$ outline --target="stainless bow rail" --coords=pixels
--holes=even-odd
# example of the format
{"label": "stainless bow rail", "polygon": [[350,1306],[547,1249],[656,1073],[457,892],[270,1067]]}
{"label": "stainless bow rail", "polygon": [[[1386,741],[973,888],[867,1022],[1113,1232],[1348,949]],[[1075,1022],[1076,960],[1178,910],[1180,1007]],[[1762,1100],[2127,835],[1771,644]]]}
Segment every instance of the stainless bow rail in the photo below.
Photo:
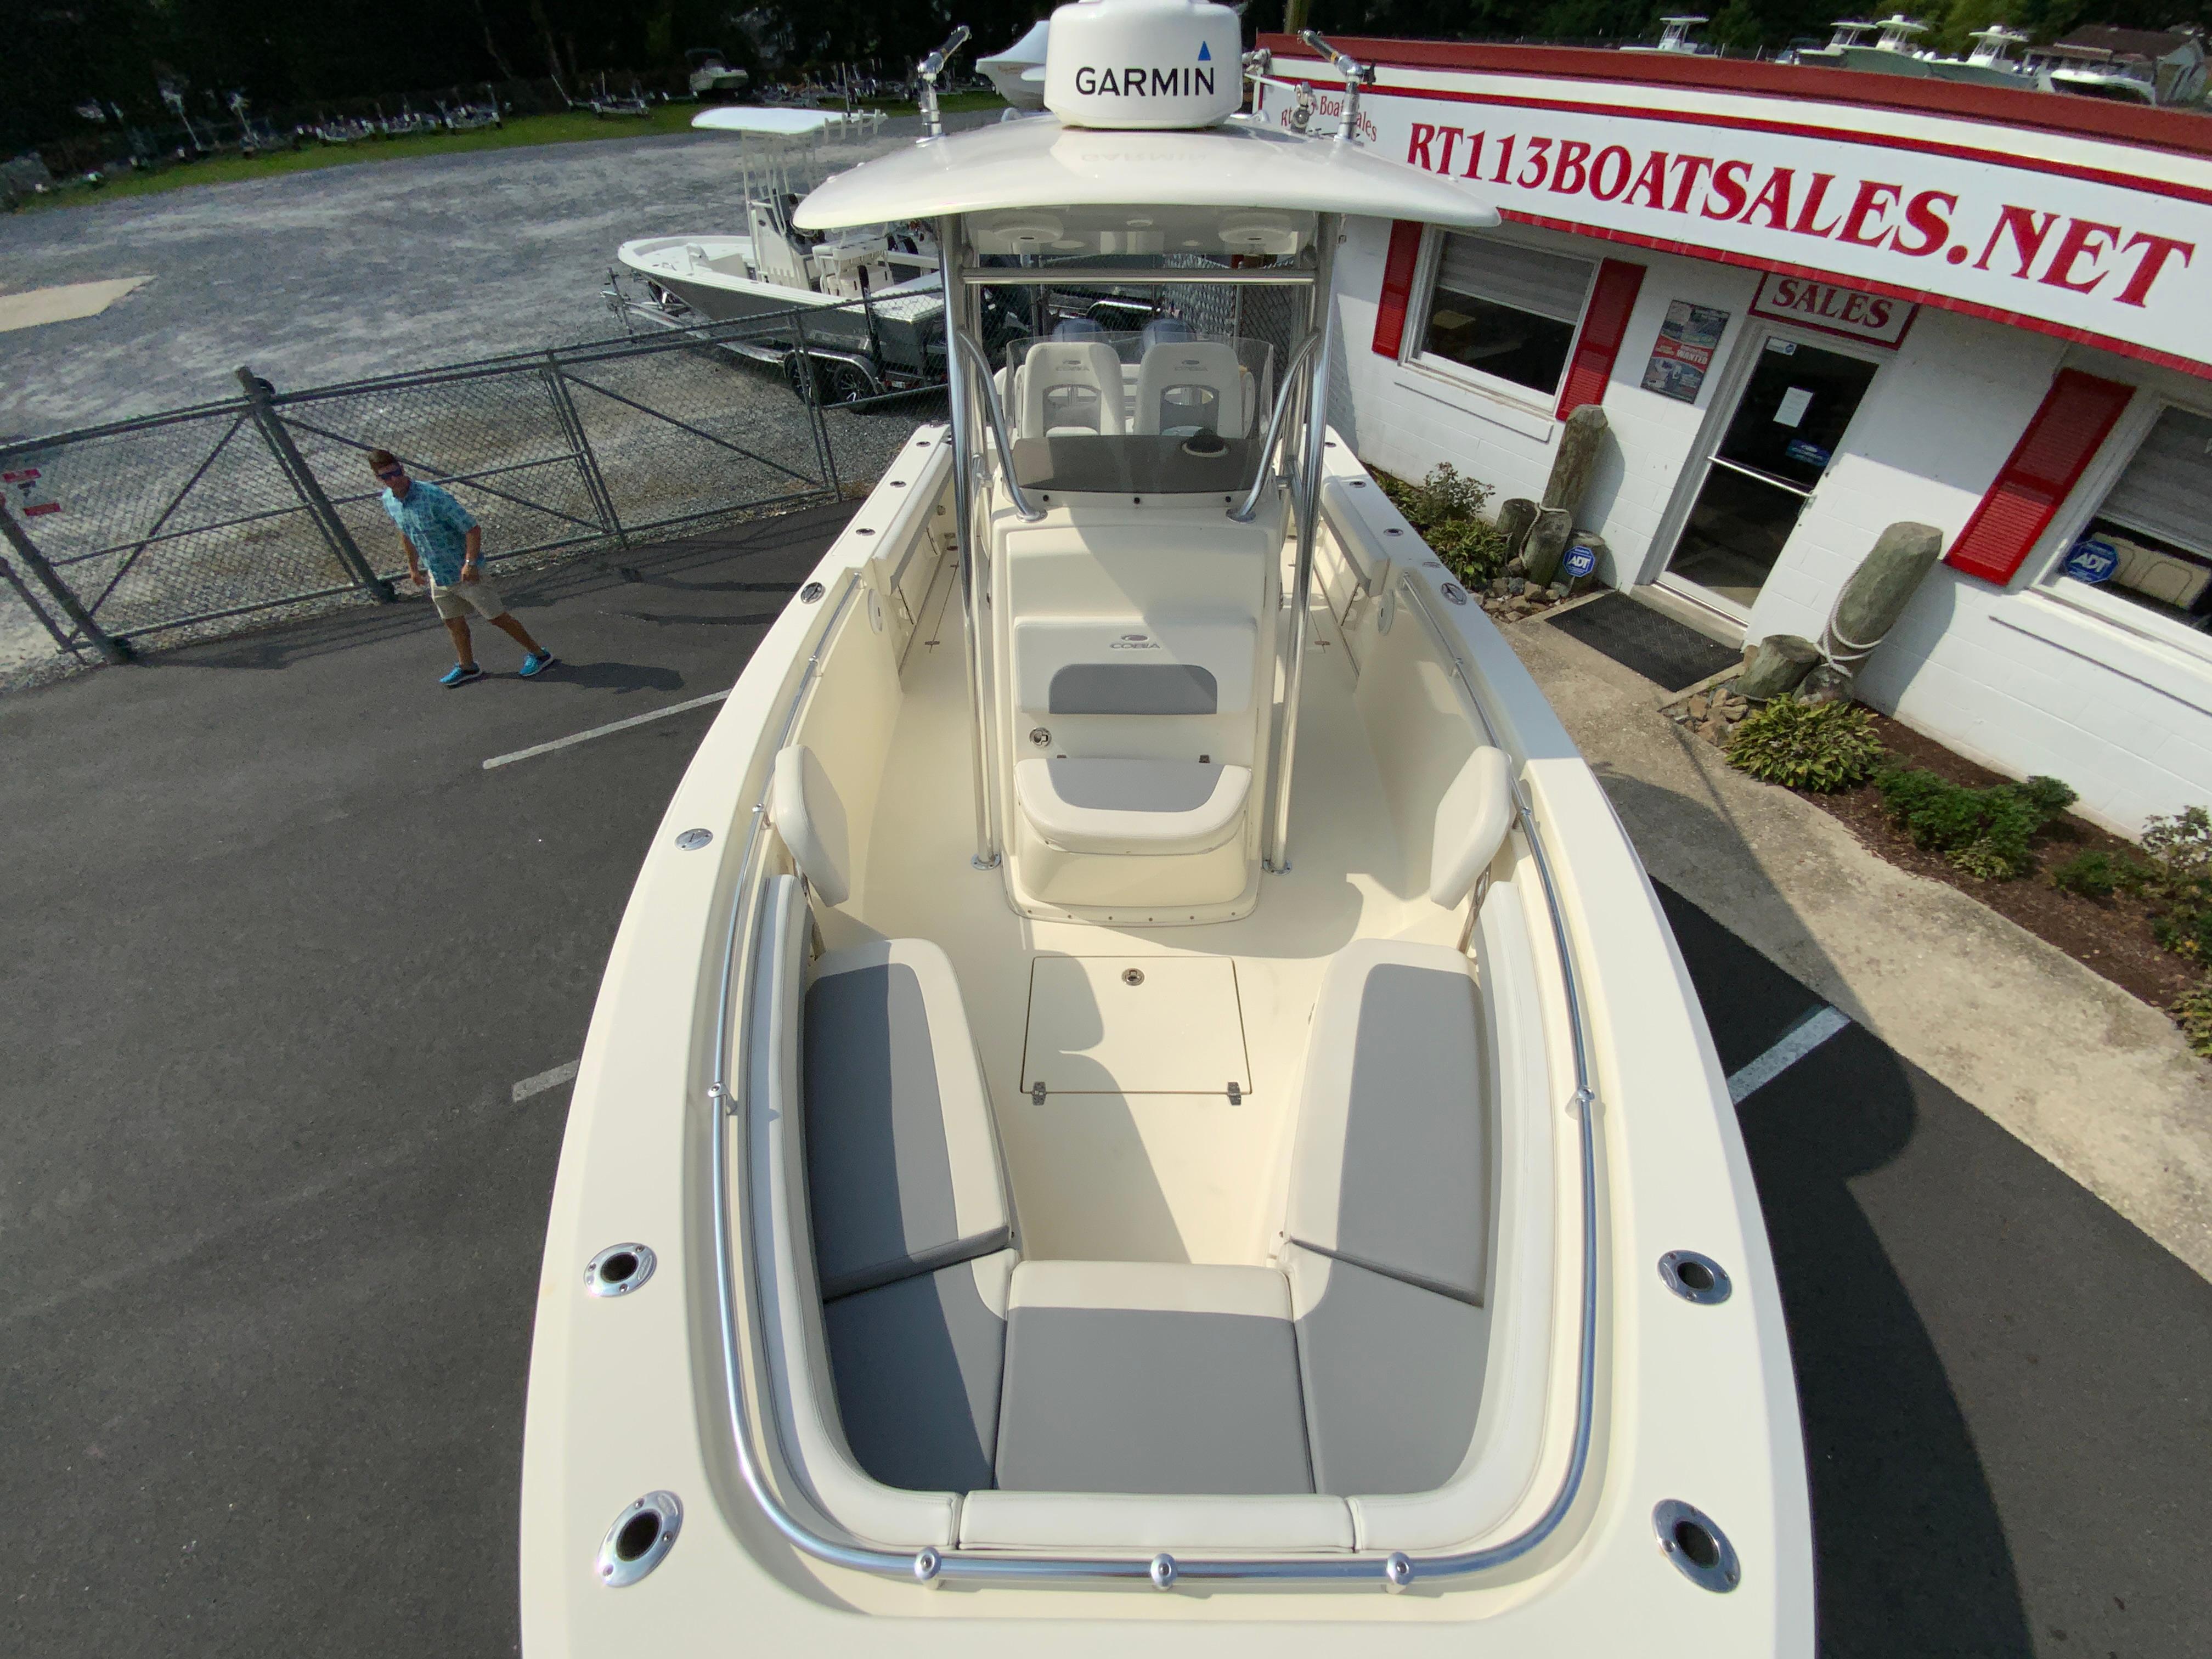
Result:
{"label": "stainless bow rail", "polygon": [[[1177,1558],[1164,1551],[1150,1557],[1036,1553],[1014,1556],[935,1548],[896,1550],[823,1534],[783,1504],[761,1466],[743,1372],[746,1361],[736,1324],[737,1296],[744,1295],[747,1327],[763,1345],[772,1340],[760,1304],[753,1228],[733,1241],[728,1165],[732,1121],[738,1122],[741,1148],[750,1104],[747,1089],[733,1085],[734,1012],[742,1006],[746,1052],[751,1052],[750,1012],[762,912],[758,872],[766,790],[757,804],[732,902],[722,962],[711,1080],[707,1093],[715,1275],[726,1407],[741,1479],[771,1525],[798,1550],[832,1565],[925,1583],[939,1579],[1029,1583],[1147,1580],[1163,1590],[1182,1579],[1222,1583],[1310,1584],[1367,1582],[1396,1591],[1420,1579],[1455,1578],[1498,1569],[1530,1554],[1556,1532],[1577,1502],[1588,1466],[1594,1422],[1597,1336],[1598,1257],[1595,1122],[1598,1104],[1589,1036],[1571,938],[1544,843],[1528,796],[1516,783],[1516,811],[1537,865],[1559,958],[1571,1035],[1576,1088],[1566,1106],[1577,1118],[1583,1213],[1581,1308],[1575,1427],[1569,1462],[1558,1490],[1542,1514],[1515,1536],[1487,1547],[1453,1553],[1355,1553],[1336,1557]],[[824,652],[861,579],[854,573],[823,629],[788,704],[778,746],[788,742]],[[1452,640],[1407,580],[1403,589],[1437,635],[1486,732],[1494,733]],[[773,1434],[772,1419],[762,1413],[761,1433]]]}

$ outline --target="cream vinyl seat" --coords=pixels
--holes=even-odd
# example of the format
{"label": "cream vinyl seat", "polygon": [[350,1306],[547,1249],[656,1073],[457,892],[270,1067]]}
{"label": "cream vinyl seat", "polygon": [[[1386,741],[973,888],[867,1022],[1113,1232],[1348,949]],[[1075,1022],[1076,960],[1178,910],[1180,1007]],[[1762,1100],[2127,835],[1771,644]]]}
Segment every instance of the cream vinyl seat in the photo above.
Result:
{"label": "cream vinyl seat", "polygon": [[1013,629],[1016,690],[1024,726],[1048,734],[1051,753],[1019,758],[1013,768],[1016,805],[1030,829],[1047,843],[1067,852],[1109,854],[1181,854],[1209,852],[1240,834],[1251,783],[1251,767],[1215,758],[1232,741],[1231,725],[1249,725],[1255,629],[1249,619],[1197,616],[1153,623],[1139,617],[1046,617],[1018,618]]}
{"label": "cream vinyl seat", "polygon": [[1026,439],[1082,435],[1121,435],[1126,428],[1124,383],[1120,359],[1112,347],[1103,342],[1054,339],[1031,345],[1018,378],[1020,436]]}
{"label": "cream vinyl seat", "polygon": [[1133,428],[1137,433],[1186,435],[1207,430],[1231,439],[1248,434],[1252,419],[1250,377],[1241,368],[1234,347],[1219,342],[1164,341],[1146,350],[1138,374],[1134,395]]}

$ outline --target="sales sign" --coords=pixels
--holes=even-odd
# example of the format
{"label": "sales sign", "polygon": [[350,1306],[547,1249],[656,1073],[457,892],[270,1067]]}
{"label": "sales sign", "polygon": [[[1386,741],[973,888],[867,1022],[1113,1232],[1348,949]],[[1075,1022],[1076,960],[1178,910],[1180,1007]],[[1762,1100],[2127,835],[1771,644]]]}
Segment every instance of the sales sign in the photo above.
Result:
{"label": "sales sign", "polygon": [[1912,303],[1862,290],[1796,276],[1771,272],[1765,276],[1751,308],[1753,315],[1893,348],[1899,344],[1917,308]]}
{"label": "sales sign", "polygon": [[[1561,83],[1519,75],[1389,66],[1362,106],[1376,124],[1374,152],[1455,181],[1513,220],[1797,275],[1839,290],[1844,314],[1855,291],[1908,303],[1928,300],[2212,374],[2212,166],[2163,155],[2152,167],[2138,146],[2042,133],[2030,147],[1990,125],[1926,115],[1900,135],[1893,114],[1839,104],[1777,111],[1761,100],[1669,88],[1665,108],[1635,114],[1651,90],[1633,82]],[[1285,121],[1291,101],[1268,86],[1261,110],[1271,125]],[[1278,58],[1276,72],[1337,79],[1327,65]]]}

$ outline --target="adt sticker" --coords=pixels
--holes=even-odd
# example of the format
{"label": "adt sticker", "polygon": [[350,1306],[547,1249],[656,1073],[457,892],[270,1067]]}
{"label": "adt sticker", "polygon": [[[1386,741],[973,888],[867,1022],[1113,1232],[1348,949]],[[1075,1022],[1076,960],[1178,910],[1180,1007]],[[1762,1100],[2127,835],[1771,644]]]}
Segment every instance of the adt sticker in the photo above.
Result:
{"label": "adt sticker", "polygon": [[2085,538],[2075,545],[2063,567],[2067,576],[2090,585],[2100,585],[2108,580],[2118,570],[2120,561],[2117,547],[2111,542],[2094,538]]}
{"label": "adt sticker", "polygon": [[1826,466],[1832,458],[1832,451],[1802,438],[1789,441],[1785,447],[1785,453],[1789,458],[1810,465]]}
{"label": "adt sticker", "polygon": [[1577,579],[1589,576],[1595,571],[1597,561],[1595,550],[1586,544],[1577,544],[1570,547],[1565,556],[1563,568],[1568,576]]}

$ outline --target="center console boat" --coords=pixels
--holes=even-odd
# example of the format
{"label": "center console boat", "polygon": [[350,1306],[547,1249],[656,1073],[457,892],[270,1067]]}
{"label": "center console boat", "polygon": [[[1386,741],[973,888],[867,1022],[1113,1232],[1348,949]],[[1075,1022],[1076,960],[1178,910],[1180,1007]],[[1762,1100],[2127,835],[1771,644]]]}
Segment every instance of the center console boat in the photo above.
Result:
{"label": "center console boat", "polygon": [[[950,423],[918,429],[751,656],[657,829],[614,947],[575,1084],[539,1289],[523,1474],[522,1639],[527,1654],[1157,1652],[1810,1655],[1814,1597],[1806,1479],[1781,1302],[1727,1085],[1660,902],[1602,790],[1507,643],[1326,423],[1340,336],[1334,256],[1354,215],[1484,229],[1498,217],[1474,190],[1361,149],[1354,100],[1340,136],[1285,132],[1240,118],[1237,19],[1203,0],[1083,0],[1053,18],[1042,116],[924,141],[826,182],[792,216],[817,233],[915,217],[935,223],[952,362]],[[1071,282],[1158,290],[1154,321],[1120,333],[1072,322],[994,355],[981,344],[984,293]],[[1177,295],[1269,295],[1297,326],[1279,340],[1194,325]]]}

